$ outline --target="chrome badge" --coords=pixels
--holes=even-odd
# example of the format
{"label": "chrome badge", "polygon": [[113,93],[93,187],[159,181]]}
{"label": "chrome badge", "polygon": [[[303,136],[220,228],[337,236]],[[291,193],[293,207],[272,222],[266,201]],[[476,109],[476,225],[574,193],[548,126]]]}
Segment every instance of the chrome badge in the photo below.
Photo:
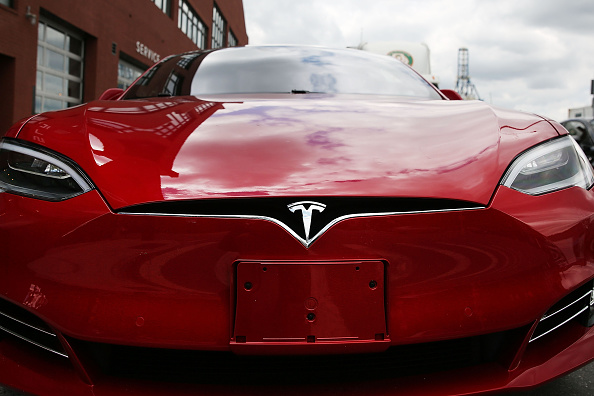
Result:
{"label": "chrome badge", "polygon": [[298,202],[292,203],[287,206],[291,212],[301,211],[305,234],[305,240],[307,246],[310,242],[309,234],[310,232],[312,216],[314,211],[323,212],[326,206],[321,203],[313,201],[302,201]]}

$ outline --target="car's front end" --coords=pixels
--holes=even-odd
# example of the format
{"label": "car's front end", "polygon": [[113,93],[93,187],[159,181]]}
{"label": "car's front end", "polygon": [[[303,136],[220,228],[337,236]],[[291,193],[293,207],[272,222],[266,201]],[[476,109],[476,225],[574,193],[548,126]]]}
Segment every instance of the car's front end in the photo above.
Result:
{"label": "car's front end", "polygon": [[359,96],[296,93],[201,99],[190,97],[98,101],[73,109],[38,116],[10,130],[0,144],[0,295],[0,383],[38,395],[221,394],[467,394],[535,386],[588,363],[594,356],[593,301],[594,291],[592,170],[582,152],[558,124],[539,117],[489,108],[484,103]]}

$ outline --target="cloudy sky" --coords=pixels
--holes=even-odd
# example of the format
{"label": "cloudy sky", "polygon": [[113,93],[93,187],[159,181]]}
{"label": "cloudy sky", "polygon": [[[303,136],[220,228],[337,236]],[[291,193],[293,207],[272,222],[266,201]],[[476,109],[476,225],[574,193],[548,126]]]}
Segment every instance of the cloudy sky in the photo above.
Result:
{"label": "cloudy sky", "polygon": [[470,76],[482,99],[497,106],[533,112],[561,121],[567,117],[569,108],[588,106],[593,102],[590,93],[590,82],[594,77],[594,0],[324,0],[243,0],[250,44],[303,44],[336,47],[356,46],[362,42],[393,41],[425,42],[431,50],[432,73],[440,78],[440,88],[454,88],[456,83],[458,48],[468,47]]}

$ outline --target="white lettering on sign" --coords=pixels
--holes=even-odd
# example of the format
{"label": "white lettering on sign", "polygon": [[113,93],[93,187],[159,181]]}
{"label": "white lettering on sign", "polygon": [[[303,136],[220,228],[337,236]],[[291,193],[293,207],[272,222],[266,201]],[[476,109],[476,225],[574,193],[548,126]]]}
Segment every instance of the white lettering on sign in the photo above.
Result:
{"label": "white lettering on sign", "polygon": [[136,50],[138,53],[156,63],[160,61],[160,55],[155,52],[142,43],[138,41],[136,43]]}

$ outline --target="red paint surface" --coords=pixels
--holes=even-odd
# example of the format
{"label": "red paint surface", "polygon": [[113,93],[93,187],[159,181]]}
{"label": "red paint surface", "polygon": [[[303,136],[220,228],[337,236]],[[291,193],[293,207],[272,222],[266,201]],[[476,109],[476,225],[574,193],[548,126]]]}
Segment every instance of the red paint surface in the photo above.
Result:
{"label": "red paint surface", "polygon": [[[236,267],[237,286],[232,347],[275,345],[281,350],[283,345],[305,343],[341,344],[365,341],[371,343],[378,341],[387,345],[386,308],[384,300],[384,262],[317,263],[239,262]],[[313,299],[317,304],[307,304]]]}
{"label": "red paint surface", "polygon": [[[422,343],[491,333],[533,325],[557,300],[594,277],[593,234],[594,193],[576,187],[536,198],[496,185],[510,161],[523,149],[558,134],[548,121],[490,108],[480,103],[348,101],[343,106],[322,98],[284,102],[285,108],[276,107],[277,100],[219,103],[190,100],[143,102],[96,102],[84,107],[34,119],[20,132],[19,138],[43,144],[72,158],[87,172],[99,189],[63,202],[51,203],[0,193],[0,239],[3,243],[0,288],[4,298],[35,313],[65,338],[148,347],[227,351],[239,348],[235,335],[247,337],[242,353],[336,353],[336,343],[354,352],[376,352],[391,345]],[[457,198],[485,204],[485,209],[463,211],[354,218],[336,223],[307,249],[282,227],[266,220],[198,218],[114,214],[109,208],[164,199],[240,196],[259,196],[265,193],[286,196],[331,195]],[[54,395],[193,394],[222,395],[240,391],[244,394],[370,394],[369,383],[352,382],[332,385],[276,387],[140,383],[99,374],[84,359],[54,360],[36,350],[0,339],[0,382],[37,394]],[[572,323],[554,335],[510,352],[518,367],[493,362],[468,369],[372,382],[375,394],[458,394],[538,385],[590,361],[594,347],[594,330]],[[273,317],[252,321],[275,307],[288,307],[275,318],[301,317],[298,322],[276,327]],[[366,287],[355,284],[357,278],[345,270],[355,265],[367,272]],[[280,280],[257,289],[263,265]],[[360,340],[307,342],[307,336],[330,338],[344,333]],[[263,342],[272,328],[276,338],[305,337],[306,342]],[[358,109],[374,116],[361,121],[359,116],[346,123]],[[331,295],[323,296],[322,277],[331,282]],[[32,285],[35,296],[43,296],[43,304],[30,304]],[[393,144],[378,144],[379,137],[393,136]],[[251,293],[241,289],[248,281],[254,283]],[[369,287],[369,275],[377,281],[376,291]],[[324,315],[337,315],[336,321],[324,322]],[[260,302],[251,301],[244,292],[259,296]],[[310,310],[317,314],[313,322],[306,319]],[[334,127],[336,118],[348,127]],[[374,338],[385,330],[384,341]],[[201,189],[186,187],[197,182]],[[300,285],[289,290],[292,280]]]}
{"label": "red paint surface", "polygon": [[227,197],[280,196],[402,196],[452,198],[487,204],[509,163],[519,152],[545,139],[557,136],[557,131],[541,118],[520,113],[493,109],[480,102],[448,101],[396,101],[392,98],[350,97],[341,98],[289,99],[281,96],[270,100],[246,100],[240,103],[210,102],[185,98],[174,100],[96,102],[62,113],[50,113],[35,118],[20,132],[19,138],[39,143],[62,153],[67,153],[86,171],[113,208],[160,200]]}

